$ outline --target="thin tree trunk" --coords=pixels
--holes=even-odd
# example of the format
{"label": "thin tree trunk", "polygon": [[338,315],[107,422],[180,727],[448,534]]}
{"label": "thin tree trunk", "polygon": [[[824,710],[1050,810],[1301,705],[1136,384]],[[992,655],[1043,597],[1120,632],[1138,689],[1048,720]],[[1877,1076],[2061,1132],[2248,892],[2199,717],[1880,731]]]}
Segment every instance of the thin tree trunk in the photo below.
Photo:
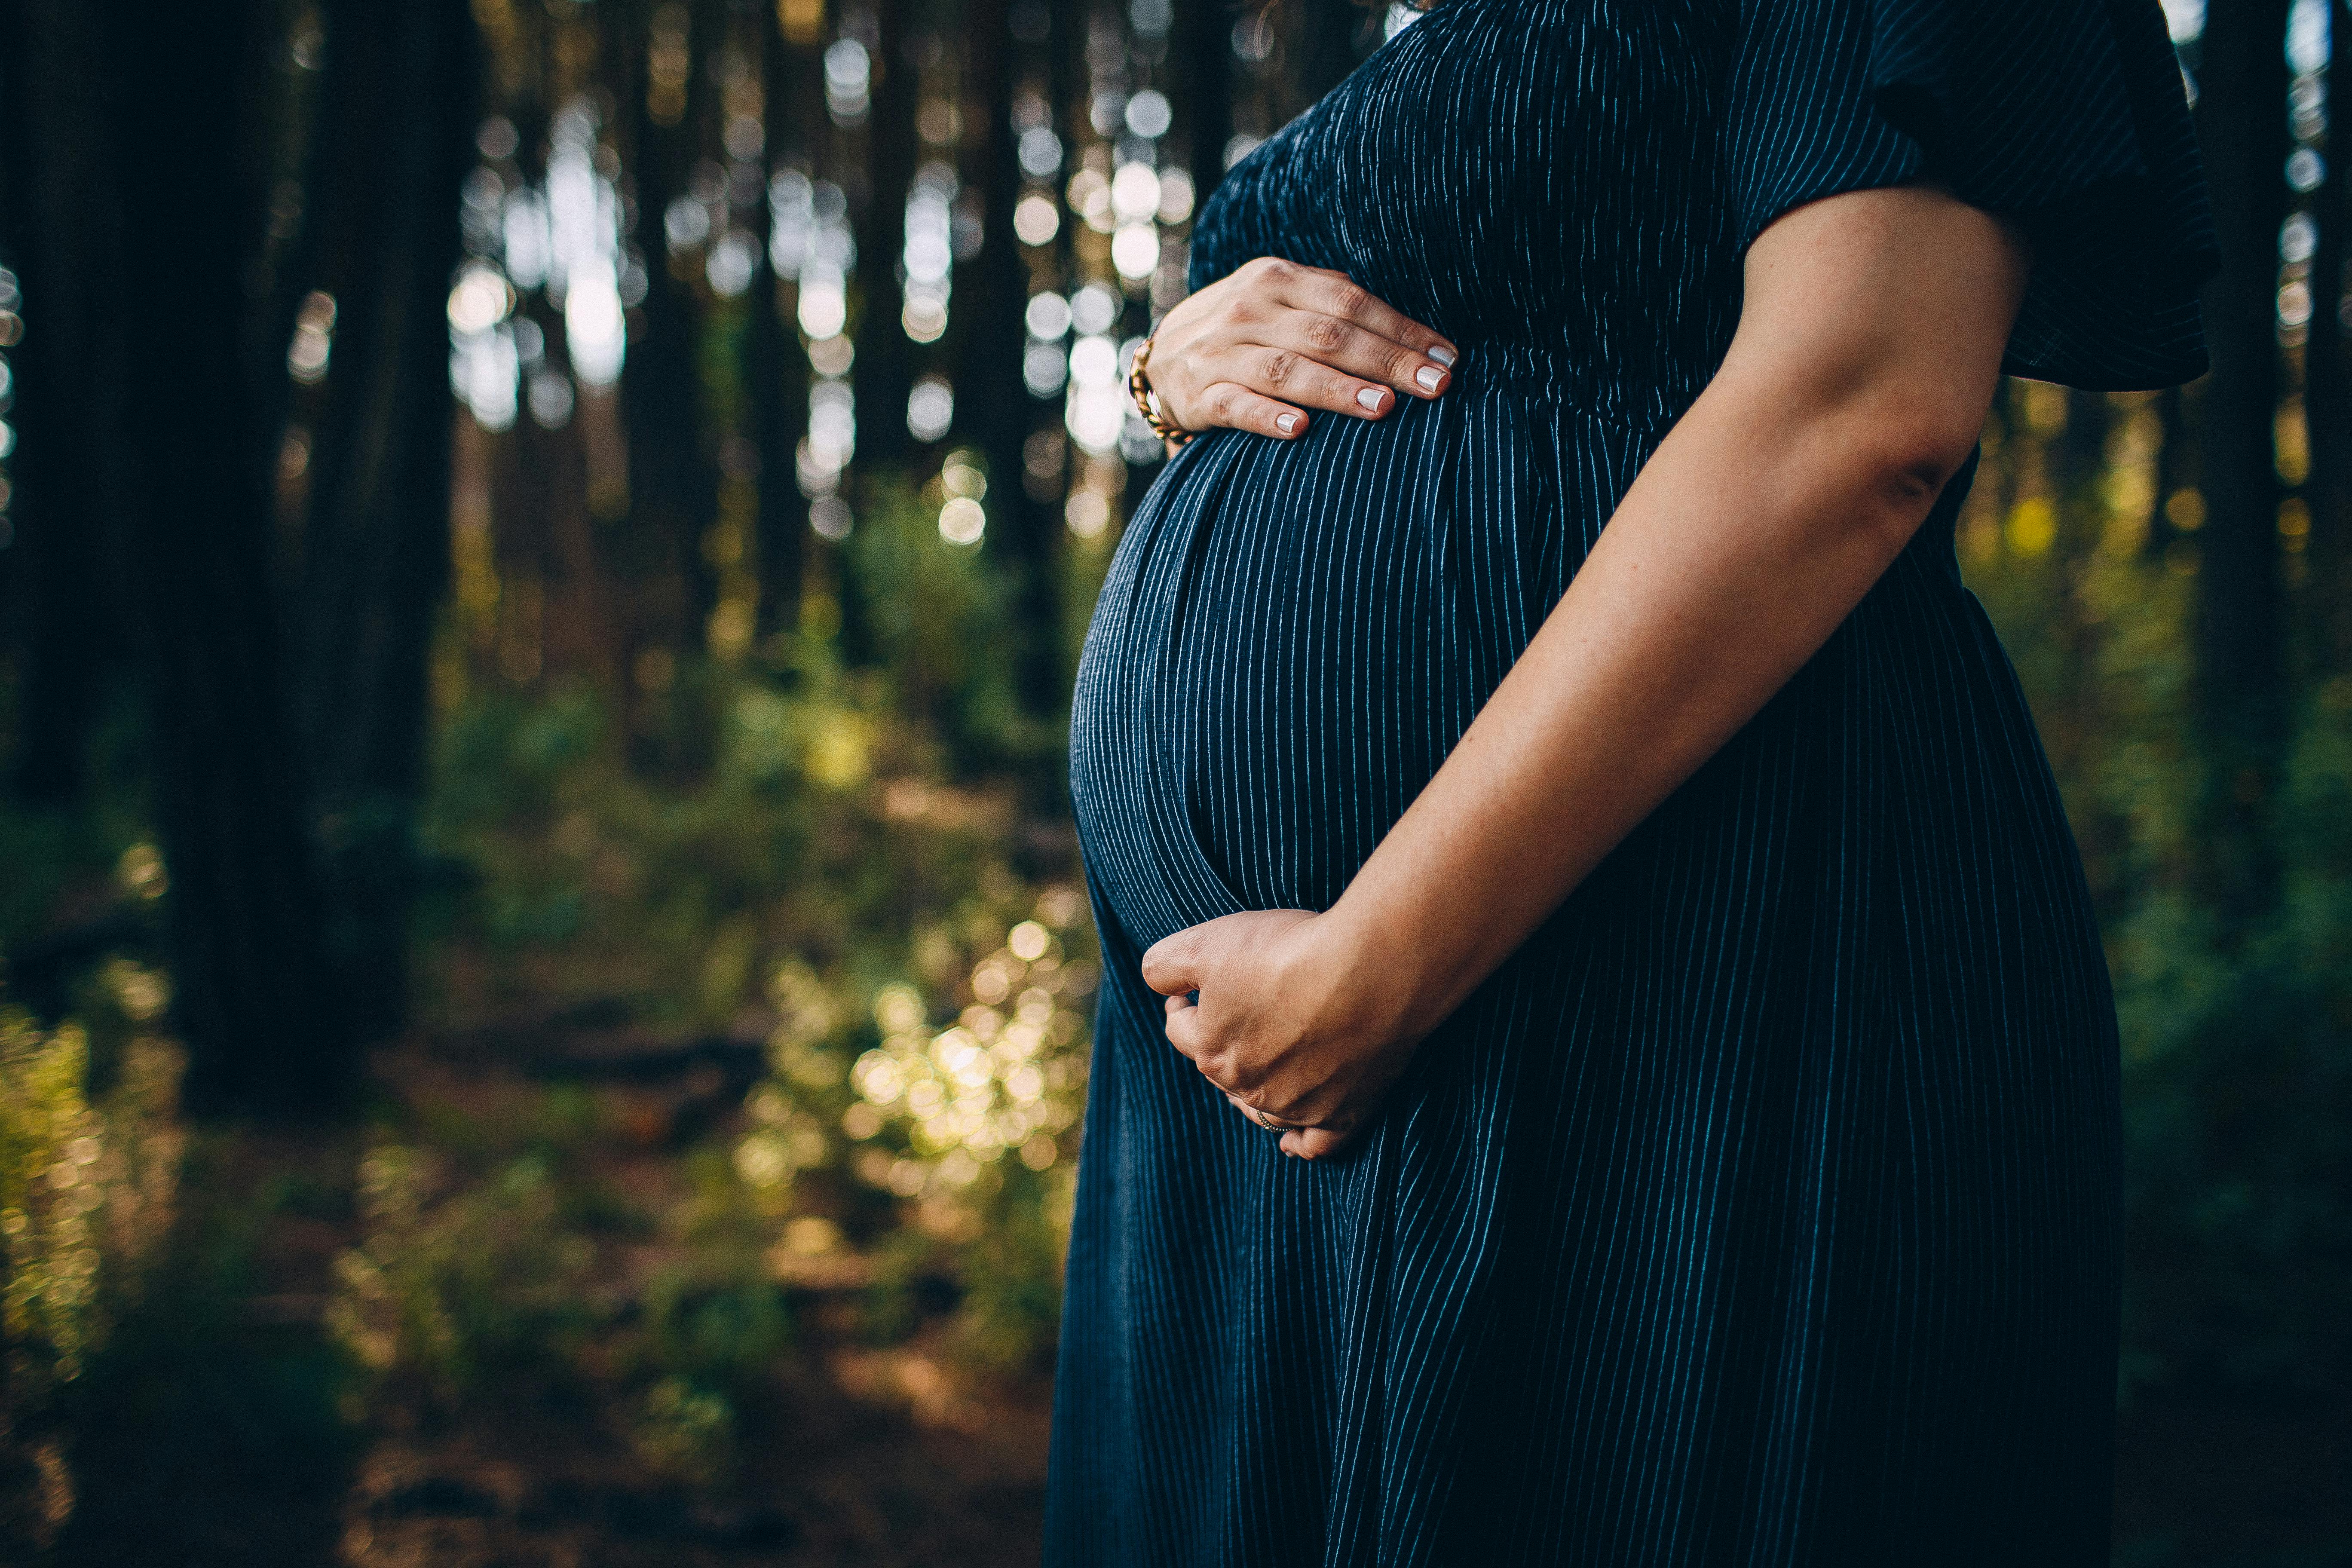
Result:
{"label": "thin tree trunk", "polygon": [[[746,370],[752,433],[761,458],[757,487],[756,550],[760,584],[758,626],[762,635],[790,629],[798,624],[808,505],[795,480],[795,446],[806,418],[808,370],[794,331],[785,316],[782,282],[769,259],[772,209],[763,198],[754,219],[761,251],[749,298],[751,316],[746,346]],[[772,5],[762,7],[757,18],[766,142],[764,165],[772,174],[786,141],[791,106],[806,85],[805,63],[786,44]]]}
{"label": "thin tree trunk", "polygon": [[858,239],[858,268],[862,306],[854,369],[859,460],[869,465],[892,463],[908,451],[907,405],[912,378],[910,349],[901,321],[902,294],[898,278],[904,248],[905,207],[915,168],[917,71],[907,57],[911,0],[879,0],[878,41],[871,60],[872,81],[867,135],[871,184],[863,233]]}
{"label": "thin tree trunk", "polygon": [[[1012,584],[1015,691],[1025,713],[1052,731],[1065,701],[1058,550],[1061,530],[1051,508],[1033,500],[1024,480],[1024,447],[1034,426],[1033,404],[1021,379],[1029,273],[1013,223],[1022,187],[1013,113],[1016,73],[1006,0],[977,0],[967,14],[971,71],[981,84],[987,122],[982,142],[982,243],[971,277],[971,295],[978,301],[966,338],[960,420],[982,446],[988,458],[990,526]],[[1042,796],[1058,792],[1059,748],[1047,746],[1033,770]]]}
{"label": "thin tree trunk", "polygon": [[2281,172],[2289,146],[2284,106],[2288,80],[2283,51],[2287,0],[2241,0],[2210,8],[2203,41],[2200,110],[2222,262],[2203,302],[2212,367],[2204,399],[2204,469],[2207,517],[2201,534],[2198,645],[2201,717],[2210,765],[2209,845],[2215,893],[2224,910],[2242,920],[2269,907],[2276,875],[2265,833],[2283,734],[2283,608],[2276,515],[2280,494],[2273,446],[2281,381],[2274,331],[2278,237],[2285,205]]}
{"label": "thin tree trunk", "polygon": [[2067,396],[2066,426],[2058,446],[2061,494],[2071,500],[2093,500],[2098,481],[2105,468],[2105,448],[2113,419],[2105,393],[2070,388]]}
{"label": "thin tree trunk", "polygon": [[2347,389],[2343,305],[2348,157],[2352,159],[2352,55],[2345,32],[2352,26],[2352,8],[2340,3],[2332,7],[2326,176],[2313,205],[2319,237],[2311,267],[2312,312],[2305,350],[2305,411],[2311,466],[2305,490],[2309,517],[2305,587],[2310,661],[2321,678],[2352,668],[2352,595],[2347,595],[2347,556],[2352,556],[2352,389]]}
{"label": "thin tree trunk", "polygon": [[[632,83],[628,109],[632,117],[639,237],[649,278],[643,341],[632,344],[624,366],[622,394],[629,443],[632,529],[651,535],[678,583],[674,625],[667,629],[680,653],[698,649],[717,597],[717,580],[703,552],[703,539],[716,513],[714,467],[703,444],[702,389],[697,353],[702,328],[700,301],[691,279],[679,278],[670,264],[664,226],[667,207],[685,188],[709,91],[702,56],[710,39],[697,21],[690,20],[685,112],[675,126],[653,121],[644,81]],[[643,51],[654,5],[631,14],[632,58]]]}

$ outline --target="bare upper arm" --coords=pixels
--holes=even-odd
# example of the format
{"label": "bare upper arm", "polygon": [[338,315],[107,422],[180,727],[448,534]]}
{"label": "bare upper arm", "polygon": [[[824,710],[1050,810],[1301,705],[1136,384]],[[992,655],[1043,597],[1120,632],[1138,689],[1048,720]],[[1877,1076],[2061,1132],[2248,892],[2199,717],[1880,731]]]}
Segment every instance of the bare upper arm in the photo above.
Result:
{"label": "bare upper arm", "polygon": [[1914,468],[1932,493],[1972,450],[1991,398],[2032,264],[2025,241],[2014,226],[1935,186],[1915,185],[1842,194],[1793,209],[1769,226],[1748,249],[1741,321],[1717,381],[1749,385],[1791,418],[1864,421],[1890,462]]}

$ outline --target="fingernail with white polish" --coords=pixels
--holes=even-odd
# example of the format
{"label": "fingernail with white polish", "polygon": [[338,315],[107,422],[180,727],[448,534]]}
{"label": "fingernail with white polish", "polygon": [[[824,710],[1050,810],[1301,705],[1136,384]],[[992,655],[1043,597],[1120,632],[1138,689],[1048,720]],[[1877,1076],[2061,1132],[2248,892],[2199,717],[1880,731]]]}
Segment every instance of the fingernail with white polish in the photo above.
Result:
{"label": "fingernail with white polish", "polygon": [[1427,392],[1435,393],[1443,378],[1443,372],[1433,366],[1424,366],[1416,371],[1414,377],[1416,384]]}
{"label": "fingernail with white polish", "polygon": [[1455,351],[1444,345],[1434,345],[1425,351],[1428,357],[1443,366],[1451,366],[1456,362],[1457,356]]}
{"label": "fingernail with white polish", "polygon": [[1277,416],[1275,422],[1279,431],[1286,435],[1293,433],[1297,428],[1299,416],[1295,413],[1286,412]]}
{"label": "fingernail with white polish", "polygon": [[1356,401],[1369,412],[1378,413],[1381,405],[1381,395],[1378,389],[1365,388],[1357,393]]}

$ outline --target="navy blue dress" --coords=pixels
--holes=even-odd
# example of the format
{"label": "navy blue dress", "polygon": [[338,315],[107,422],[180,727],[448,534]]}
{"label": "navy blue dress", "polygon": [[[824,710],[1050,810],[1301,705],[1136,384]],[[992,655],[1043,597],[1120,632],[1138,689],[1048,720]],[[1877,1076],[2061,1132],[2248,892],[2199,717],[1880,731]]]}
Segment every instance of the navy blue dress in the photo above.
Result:
{"label": "navy blue dress", "polygon": [[2202,369],[2194,294],[2212,248],[2179,72],[2154,0],[1452,0],[1390,41],[1328,98],[1236,166],[1199,220],[1196,287],[1263,253],[1340,269],[1464,347],[1454,388],[1374,423],[1326,415],[1295,445],[1228,431],[1195,441],[1169,465],[1129,522],[1096,612],[1074,699],[1072,787],[1107,963],[1069,1256],[1045,1554],[1053,1565],[1431,1564],[2105,1565],[2119,1273],[2117,1050],[2111,996],[2075,847],[2017,681],[1952,555],[1964,472],[1882,582],[1780,695],[1625,842],[1423,1048],[1373,1130],[1337,1161],[1286,1160],[1168,1044],[1138,955],[1173,931],[1244,908],[1327,908],[1430,777],[1540,624],[1662,436],[1709,382],[1738,321],[1745,246],[1782,211],[1824,195],[1930,176],[2029,228],[2038,258],[2007,368],[2087,387],[2151,387]]}

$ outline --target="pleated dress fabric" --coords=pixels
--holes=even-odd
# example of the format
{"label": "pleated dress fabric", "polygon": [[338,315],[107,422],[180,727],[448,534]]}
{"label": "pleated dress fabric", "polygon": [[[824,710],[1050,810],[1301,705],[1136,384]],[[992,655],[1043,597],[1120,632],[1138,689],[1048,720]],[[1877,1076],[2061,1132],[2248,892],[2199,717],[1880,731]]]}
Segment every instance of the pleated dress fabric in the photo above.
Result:
{"label": "pleated dress fabric", "polygon": [[2029,231],[2037,262],[2008,368],[2093,388],[2157,386],[2202,368],[2194,293],[2213,249],[2179,75],[2155,0],[1453,0],[1391,39],[1332,94],[1231,170],[1196,226],[1196,288],[1263,254],[1339,269],[1463,346],[1453,387],[1374,423],[1324,414],[1297,443],[1219,432],[1184,447],[1137,507],[1097,607],[1074,698],[1072,785],[1106,967],[1067,1269],[1045,1553],[1051,1565],[2105,1564],[2118,1291],[2118,1052],[2107,977],[2074,842],[2017,681],[1952,552],[1965,472],[1883,580],[1790,684],[1599,868],[1422,1048],[1375,1126],[1340,1159],[1286,1160],[1170,1046],[1137,962],[1154,940],[1239,909],[1327,908],[1430,777],[1539,626],[1661,437],[1708,383],[1738,321],[1745,246],[1777,216],[1811,198],[1931,176]]}

